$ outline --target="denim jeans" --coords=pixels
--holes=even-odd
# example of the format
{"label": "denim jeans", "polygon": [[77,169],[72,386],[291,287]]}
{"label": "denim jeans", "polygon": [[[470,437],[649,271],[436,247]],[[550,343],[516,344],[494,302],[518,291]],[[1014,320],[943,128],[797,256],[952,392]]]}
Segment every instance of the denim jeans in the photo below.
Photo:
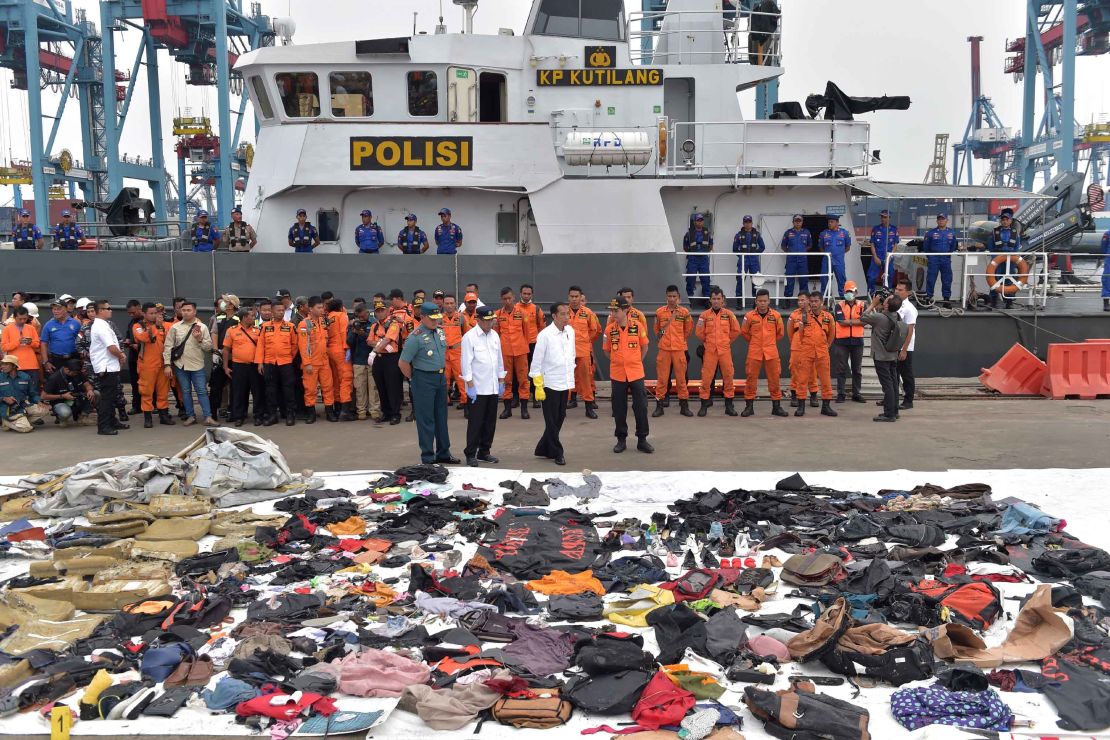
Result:
{"label": "denim jeans", "polygon": [[205,370],[188,371],[175,367],[175,372],[187,416],[195,417],[192,394],[194,389],[202,411],[201,419],[211,417],[211,411],[207,389],[207,380]]}

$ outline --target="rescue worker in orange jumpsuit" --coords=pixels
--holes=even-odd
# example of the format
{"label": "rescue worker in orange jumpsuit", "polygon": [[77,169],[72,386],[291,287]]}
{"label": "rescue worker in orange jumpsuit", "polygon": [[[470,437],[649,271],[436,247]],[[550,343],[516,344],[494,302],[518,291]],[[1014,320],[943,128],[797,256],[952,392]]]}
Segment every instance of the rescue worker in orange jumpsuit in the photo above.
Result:
{"label": "rescue worker in orange jumpsuit", "polygon": [[783,338],[785,330],[781,315],[770,307],[770,292],[762,288],[756,291],[755,309],[747,313],[741,327],[741,334],[749,344],[746,365],[745,407],[741,414],[742,418],[754,415],[754,400],[756,396],[760,371],[763,368],[772,402],[772,415],[783,417],[788,415],[781,405],[782,393],[780,385],[781,363],[777,342]]}
{"label": "rescue worker in orange jumpsuit", "polygon": [[238,428],[244,424],[247,416],[248,397],[253,399],[252,409],[255,427],[263,423],[265,401],[263,394],[263,381],[255,369],[254,364],[260,332],[259,328],[255,325],[255,310],[251,307],[239,309],[237,316],[239,321],[228,329],[224,338],[224,371],[231,379],[230,406],[230,419]]}
{"label": "rescue worker in orange jumpsuit", "polygon": [[527,402],[530,394],[529,385],[529,350],[525,325],[524,313],[515,302],[515,297],[511,288],[504,287],[500,294],[502,306],[495,314],[494,330],[498,333],[501,343],[504,365],[507,375],[504,392],[501,397],[504,408],[498,419],[509,419],[512,415],[512,396],[511,379],[515,377],[519,387],[521,419],[530,419]]}
{"label": "rescue worker in orange jumpsuit", "polygon": [[328,360],[335,387],[335,395],[336,403],[332,412],[342,421],[356,421],[358,417],[353,407],[353,367],[348,358],[347,337],[349,325],[349,318],[341,299],[333,298],[327,301],[327,318],[326,323]]}
{"label": "rescue worker in orange jumpsuit", "polygon": [[445,294],[443,298],[443,315],[441,326],[447,343],[445,369],[445,379],[449,393],[453,383],[459,394],[458,407],[463,410],[464,418],[469,419],[469,409],[467,403],[466,383],[462,378],[461,360],[462,356],[461,344],[463,335],[469,330],[470,326],[465,315],[457,310],[456,296],[452,294]]}
{"label": "rescue worker in orange jumpsuit", "polygon": [[643,336],[648,337],[648,322],[645,314],[634,306],[634,293],[633,288],[625,287],[618,290],[618,295],[628,301],[629,305],[628,313],[630,318],[641,325],[643,332]]}
{"label": "rescue worker in orange jumpsuit", "polygon": [[[390,319],[399,325],[399,337],[400,343],[397,350],[398,356],[401,347],[411,332],[415,330],[416,324],[416,309],[405,300],[404,292],[394,287],[389,293]],[[397,374],[402,378],[402,389],[397,401],[398,412],[403,402],[404,394],[403,389],[404,377],[398,369]],[[413,422],[415,418],[411,400],[411,386],[409,395],[410,405],[410,411],[405,418],[405,422]],[[421,305],[423,301],[423,290],[418,290],[414,292],[414,303],[419,296]]]}
{"label": "rescue worker in orange jumpsuit", "polygon": [[[596,314],[586,306],[584,294],[579,286],[571,285],[568,291],[568,301],[569,325],[574,329],[576,346],[575,353],[575,386],[584,403],[586,418],[597,419],[595,396],[593,386],[594,367],[592,354],[593,344],[601,334],[602,328]],[[567,408],[576,408],[578,404],[576,397],[567,403]]]}
{"label": "rescue worker in orange jumpsuit", "polygon": [[800,347],[801,335],[794,330],[795,320],[800,320],[803,313],[808,310],[808,292],[802,292],[797,299],[797,306],[786,321],[786,336],[790,343],[790,355],[788,367],[791,379],[791,400],[790,405],[793,409],[800,403],[806,403],[807,391],[812,393],[810,406],[818,407],[817,393],[818,389],[816,378],[810,378],[809,389],[799,384],[800,372],[797,364],[801,357]]}
{"label": "rescue worker in orange jumpsuit", "polygon": [[613,414],[617,441],[613,448],[613,453],[621,453],[626,449],[628,396],[631,395],[636,426],[637,450],[651,454],[655,448],[647,441],[649,426],[644,378],[643,358],[647,355],[648,347],[645,327],[631,316],[631,302],[619,295],[610,302],[611,314],[604,331],[603,351],[609,356]]}
{"label": "rescue worker in orange jumpsuit", "polygon": [[168,412],[168,396],[170,382],[163,372],[163,352],[167,329],[163,311],[156,303],[149,302],[142,305],[143,320],[132,325],[131,329],[132,339],[138,348],[137,353],[138,384],[144,418],[144,428],[153,428],[153,412],[157,409],[160,425],[175,425]]}
{"label": "rescue worker in orange jumpsuit", "polygon": [[653,332],[658,342],[656,362],[657,375],[656,394],[656,405],[651,417],[661,417],[667,404],[667,399],[670,376],[673,369],[681,416],[694,416],[688,405],[689,393],[687,384],[688,354],[688,339],[694,328],[694,320],[689,310],[680,304],[680,293],[677,285],[669,285],[666,290],[666,304],[656,310],[653,326]]}
{"label": "rescue worker in orange jumpsuit", "polygon": [[[797,364],[800,387],[808,387],[812,378],[816,377],[820,384],[822,397],[821,414],[834,417],[839,415],[831,406],[833,395],[831,380],[829,348],[835,337],[836,322],[831,313],[825,310],[823,304],[823,294],[819,291],[814,291],[809,294],[807,310],[801,314],[800,319],[793,319],[795,332],[800,333],[799,348],[800,357]],[[799,398],[799,403],[794,416],[805,416],[805,402]]]}
{"label": "rescue worker in orange jumpsuit", "polygon": [[317,386],[322,389],[325,407],[325,417],[330,422],[338,422],[338,414],[332,409],[335,402],[333,378],[329,362],[327,343],[327,331],[325,327],[325,306],[320,296],[313,296],[308,299],[308,314],[298,326],[299,353],[301,358],[304,393],[304,403],[307,408],[305,419],[306,423],[313,424],[317,419],[316,404]]}
{"label": "rescue worker in orange jumpsuit", "polygon": [[[296,417],[296,408],[299,402],[295,392],[297,375],[294,362],[298,352],[298,343],[296,325],[284,319],[284,314],[280,307],[275,307],[269,321],[262,323],[254,360],[259,374],[264,377],[267,414],[263,426],[271,426],[276,424],[280,416],[284,416],[286,425],[294,426]],[[279,397],[284,407],[284,414],[279,414]]]}
{"label": "rescue worker in orange jumpsuit", "polygon": [[722,374],[725,403],[725,413],[730,416],[737,416],[734,404],[734,370],[731,352],[731,345],[740,334],[740,326],[734,314],[725,307],[725,300],[723,292],[717,285],[710,288],[710,308],[700,315],[695,330],[696,337],[704,344],[700,392],[701,406],[697,414],[700,417],[705,417],[711,404],[710,398],[715,373],[719,365]]}
{"label": "rescue worker in orange jumpsuit", "polygon": [[[525,283],[520,286],[520,299],[517,306],[524,318],[528,347],[528,361],[530,365],[533,356],[538,334],[546,325],[546,317],[539,305],[533,302],[534,289],[532,285]],[[541,409],[541,402],[533,398],[532,409]]]}

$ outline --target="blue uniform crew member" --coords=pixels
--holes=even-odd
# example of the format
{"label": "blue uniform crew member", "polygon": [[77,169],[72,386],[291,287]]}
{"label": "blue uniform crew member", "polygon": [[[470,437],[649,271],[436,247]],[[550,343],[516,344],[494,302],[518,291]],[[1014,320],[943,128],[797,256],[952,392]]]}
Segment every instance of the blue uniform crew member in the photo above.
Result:
{"label": "blue uniform crew member", "polygon": [[705,227],[703,213],[694,213],[693,226],[683,237],[683,251],[689,254],[686,261],[686,291],[689,298],[694,295],[695,287],[700,275],[702,297],[708,298],[710,285],[710,260],[708,254],[712,252],[714,247],[713,237]]}
{"label": "blue uniform crew member", "polygon": [[737,260],[737,279],[736,288],[737,306],[745,305],[744,281],[742,276],[746,273],[749,277],[761,272],[761,261],[759,255],[765,251],[766,246],[761,234],[753,225],[753,216],[745,215],[742,221],[742,227],[734,237],[732,251],[740,255]]}
{"label": "blue uniform crew member", "polygon": [[21,210],[19,216],[19,222],[13,230],[12,237],[15,249],[43,249],[43,236],[37,225],[31,222],[31,215],[29,211],[25,210]]}
{"label": "blue uniform crew member", "polygon": [[55,226],[53,233],[56,247],[62,250],[75,250],[86,242],[85,236],[79,225],[71,220],[71,213],[68,209],[61,212],[62,221]]}
{"label": "blue uniform crew member", "polygon": [[220,232],[209,223],[209,217],[208,212],[204,210],[200,210],[197,214],[197,221],[193,225],[191,229],[191,235],[194,252],[211,252],[218,246],[220,239]]}
{"label": "blue uniform crew member", "polygon": [[1101,296],[1103,300],[1104,311],[1110,312],[1110,229],[1102,235],[1101,241],[1101,251],[1104,256]]}
{"label": "blue uniform crew member", "polygon": [[[851,250],[852,238],[849,232],[840,226],[838,214],[827,214],[828,227],[819,234],[818,241],[819,251],[831,253],[832,272],[837,282],[837,296],[843,296],[846,279],[845,255]],[[825,293],[828,283],[828,276],[821,275],[821,292]],[[822,257],[822,273],[826,272],[828,268],[828,257]]]}
{"label": "blue uniform crew member", "polygon": [[784,233],[780,245],[783,252],[787,254],[786,265],[785,297],[789,298],[794,295],[794,286],[796,280],[799,287],[799,294],[807,293],[809,287],[807,254],[813,243],[812,235],[808,229],[803,228],[803,217],[796,213],[792,218],[792,227]]}
{"label": "blue uniform crew member", "polygon": [[410,213],[405,217],[406,225],[398,234],[396,246],[403,254],[414,255],[422,254],[428,250],[429,246],[426,233],[417,226],[417,215]]}
{"label": "blue uniform crew member", "polygon": [[420,308],[421,323],[406,339],[400,354],[399,368],[410,383],[422,463],[437,463],[458,464],[460,460],[451,456],[447,419],[447,388],[444,378],[446,359],[446,338],[439,324],[443,314],[435,303],[423,303]]}
{"label": "blue uniform crew member", "polygon": [[[991,251],[1009,253],[1018,253],[1021,249],[1021,236],[1019,230],[1013,221],[1013,208],[1003,208],[1000,213],[1000,225],[993,230],[993,245]],[[990,303],[992,307],[997,306],[1000,291],[1011,282],[1000,279],[995,286],[996,290],[990,290]],[[1002,269],[1007,276],[1011,274],[1011,259],[1007,259],[1006,264]],[[1004,304],[1006,308],[1010,308],[1013,302],[1011,298],[1006,298]]]}
{"label": "blue uniform crew member", "polygon": [[939,213],[937,217],[937,226],[926,233],[923,242],[928,264],[925,289],[928,296],[933,297],[938,272],[941,279],[942,294],[945,308],[950,307],[953,274],[951,260],[951,254],[957,250],[958,241],[955,232],[947,227],[948,219],[946,213]]}
{"label": "blue uniform crew member", "polygon": [[354,240],[360,254],[378,254],[384,243],[384,234],[380,226],[372,221],[372,211],[364,210],[360,213],[362,222],[356,228],[354,234]]}
{"label": "blue uniform crew member", "polygon": [[441,224],[434,229],[434,238],[437,245],[437,254],[444,255],[454,255],[462,248],[463,240],[463,233],[461,227],[451,221],[452,214],[449,208],[443,207],[438,214],[441,218]]}
{"label": "blue uniform crew member", "polygon": [[319,235],[316,227],[307,221],[307,212],[303,209],[298,209],[296,213],[296,222],[290,228],[288,234],[288,246],[294,249],[295,253],[312,253],[314,249],[320,245]]}
{"label": "blue uniform crew member", "polygon": [[51,307],[53,317],[42,326],[40,337],[40,359],[43,367],[47,373],[53,373],[68,360],[78,358],[76,343],[77,336],[81,329],[80,322],[69,316],[64,302],[58,299],[52,302]]}
{"label": "blue uniform crew member", "polygon": [[[887,256],[893,253],[895,246],[901,242],[896,226],[891,225],[889,211],[884,209],[880,214],[880,225],[873,227],[870,239],[870,245],[871,259],[866,272],[868,295],[874,294],[876,286],[883,269]],[[889,271],[883,283],[890,288],[893,284],[893,262]]]}

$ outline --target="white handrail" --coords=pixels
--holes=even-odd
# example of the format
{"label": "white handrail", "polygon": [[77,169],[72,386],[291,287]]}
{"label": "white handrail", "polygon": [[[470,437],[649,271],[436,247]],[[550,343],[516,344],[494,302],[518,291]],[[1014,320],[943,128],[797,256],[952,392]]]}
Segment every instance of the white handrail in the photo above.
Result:
{"label": "white handrail", "polygon": [[[784,296],[786,279],[805,280],[807,285],[813,280],[826,280],[823,301],[830,306],[836,297],[836,280],[832,268],[831,252],[788,253],[784,252],[743,253],[733,252],[680,252],[676,254],[682,258],[703,256],[710,257],[758,257],[761,261],[767,258],[782,258],[784,262],[789,257],[824,257],[827,268],[824,272],[808,273],[793,275],[761,271],[757,273],[748,272],[743,259],[739,259],[739,269],[731,272],[681,273],[684,279],[693,277],[698,282],[703,275],[711,278],[722,277],[747,281],[753,279],[762,279],[762,283],[757,287],[755,282],[751,282],[753,295],[758,288],[765,288],[769,290],[771,299],[775,302],[797,297],[797,292],[792,296]],[[721,289],[726,299],[748,299],[732,292],[732,286],[727,289],[718,282],[717,287]]]}
{"label": "white handrail", "polygon": [[[890,275],[891,268],[897,258],[955,257],[960,259],[959,281],[953,278],[953,298],[958,297],[959,303],[965,303],[969,294],[969,279],[981,278],[986,288],[983,292],[976,289],[977,294],[989,297],[992,292],[998,292],[1004,300],[1017,300],[1027,294],[1030,306],[1045,308],[1048,295],[1048,253],[1044,251],[1025,252],[973,251],[968,250],[948,253],[908,252],[892,252],[887,254],[882,275],[883,279]],[[935,300],[935,286],[919,286],[912,273],[903,270],[910,278],[915,294]],[[1002,263],[1004,269],[1000,275],[997,269],[994,275],[996,281],[993,287],[986,284],[989,274],[989,266],[997,256],[1012,258]],[[1018,259],[1024,260],[1029,267],[1028,275],[1023,276],[1011,271],[1011,264]],[[970,268],[970,258],[985,258],[986,265],[981,271]],[[1008,285],[1017,286],[1017,293],[1008,297],[1001,291]],[[919,287],[932,288],[933,292],[918,289]]]}

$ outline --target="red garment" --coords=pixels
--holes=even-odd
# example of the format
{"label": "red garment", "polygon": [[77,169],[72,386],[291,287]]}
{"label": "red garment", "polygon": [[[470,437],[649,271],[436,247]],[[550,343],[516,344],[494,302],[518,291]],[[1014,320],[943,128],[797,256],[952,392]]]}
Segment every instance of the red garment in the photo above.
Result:
{"label": "red garment", "polygon": [[[249,717],[259,715],[282,720],[291,720],[306,714],[310,711],[327,716],[336,712],[337,708],[333,699],[317,694],[309,692],[303,692],[299,701],[294,701],[291,696],[282,692],[261,695],[236,706],[236,715],[243,717]],[[275,705],[271,704],[271,700],[280,699],[281,703]]]}

